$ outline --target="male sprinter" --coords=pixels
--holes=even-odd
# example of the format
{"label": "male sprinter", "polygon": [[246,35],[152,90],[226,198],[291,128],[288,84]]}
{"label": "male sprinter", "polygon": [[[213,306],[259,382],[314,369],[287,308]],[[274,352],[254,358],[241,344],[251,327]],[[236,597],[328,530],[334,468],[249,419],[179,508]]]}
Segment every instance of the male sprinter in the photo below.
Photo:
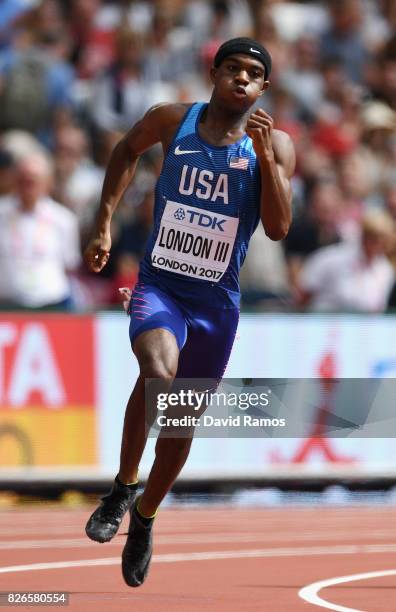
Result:
{"label": "male sprinter", "polygon": [[165,104],[154,107],[134,126],[114,149],[107,169],[94,235],[85,253],[86,263],[98,273],[108,261],[111,246],[110,223],[118,202],[133,177],[139,156],[155,143],[163,143],[164,163],[155,190],[154,228],[141,264],[139,278],[130,302],[130,336],[132,348],[139,362],[140,374],[128,403],[125,415],[119,472],[112,488],[87,523],[86,532],[91,539],[101,542],[109,541],[116,533],[126,511],[132,509],[127,541],[122,555],[122,572],[127,584],[134,587],[141,585],[147,575],[152,549],[152,526],[157,509],[184,465],[190,449],[191,437],[173,439],[160,434],[156,444],[156,457],[142,495],[135,501],[139,464],[146,442],[144,384],[145,378],[158,378],[169,389],[175,377],[221,379],[230,355],[238,322],[239,288],[238,273],[245,257],[249,240],[260,219],[268,236],[275,241],[285,238],[291,222],[291,194],[290,179],[296,166],[293,145],[285,133],[274,129],[272,118],[261,109],[251,113],[251,108],[268,87],[272,60],[266,49],[253,39],[237,38],[226,42],[218,49],[211,72],[214,89],[209,103],[181,104]]}

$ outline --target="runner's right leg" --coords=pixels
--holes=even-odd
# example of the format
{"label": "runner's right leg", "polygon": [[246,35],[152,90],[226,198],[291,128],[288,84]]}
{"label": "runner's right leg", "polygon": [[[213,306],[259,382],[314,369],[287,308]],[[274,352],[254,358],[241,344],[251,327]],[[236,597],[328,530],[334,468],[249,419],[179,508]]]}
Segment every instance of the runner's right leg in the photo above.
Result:
{"label": "runner's right leg", "polygon": [[163,384],[163,392],[167,392],[171,386],[177,370],[179,351],[175,336],[166,329],[158,328],[144,332],[137,337],[133,345],[133,350],[139,362],[140,374],[128,403],[125,415],[121,451],[119,477],[121,481],[127,484],[137,481],[138,473],[138,468],[145,446],[149,427],[146,422],[145,395],[145,378],[153,378],[161,380]]}
{"label": "runner's right leg", "polygon": [[[186,429],[182,438],[163,426],[157,440],[155,460],[142,495],[135,503],[132,511],[127,540],[122,553],[122,571],[125,582],[132,587],[139,587],[146,579],[149,569],[153,546],[153,529],[154,517],[160,504],[182,468],[188,456],[194,431],[193,427]],[[180,379],[192,379],[193,386],[202,384],[197,378],[205,379],[204,384],[217,385],[225,370],[231,351],[238,323],[238,309],[219,310],[208,307],[197,309],[189,313],[184,313],[185,318],[189,323],[188,339],[180,355],[177,374]]]}
{"label": "runner's right leg", "polygon": [[130,336],[133,350],[139,362],[140,374],[128,403],[125,415],[119,473],[109,494],[102,499],[102,503],[91,516],[86,526],[86,533],[91,539],[101,542],[109,541],[116,533],[126,512],[132,505],[136,495],[138,466],[146,443],[149,428],[146,419],[145,396],[145,378],[155,378],[161,381],[165,392],[170,388],[178,367],[179,350],[183,346],[187,334],[185,321],[180,310],[170,297],[156,287],[138,285],[132,296]]}

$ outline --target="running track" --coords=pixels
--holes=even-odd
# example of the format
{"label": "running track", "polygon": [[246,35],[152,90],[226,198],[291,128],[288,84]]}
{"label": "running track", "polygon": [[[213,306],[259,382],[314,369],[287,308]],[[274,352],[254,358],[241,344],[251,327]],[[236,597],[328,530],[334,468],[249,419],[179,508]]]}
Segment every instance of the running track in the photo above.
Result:
{"label": "running track", "polygon": [[[130,589],[124,585],[120,572],[119,559],[125,537],[125,523],[112,543],[96,544],[85,538],[84,525],[92,509],[67,510],[36,507],[0,512],[0,591],[70,591],[70,605],[65,609],[75,612],[130,610],[148,612],[183,612],[208,610],[222,612],[256,610],[272,612],[329,610],[372,612],[396,612],[396,511],[391,508],[321,508],[243,509],[211,507],[163,509],[157,518],[155,533],[155,553],[150,575],[146,583],[138,589]],[[17,606],[23,610],[34,609]]]}

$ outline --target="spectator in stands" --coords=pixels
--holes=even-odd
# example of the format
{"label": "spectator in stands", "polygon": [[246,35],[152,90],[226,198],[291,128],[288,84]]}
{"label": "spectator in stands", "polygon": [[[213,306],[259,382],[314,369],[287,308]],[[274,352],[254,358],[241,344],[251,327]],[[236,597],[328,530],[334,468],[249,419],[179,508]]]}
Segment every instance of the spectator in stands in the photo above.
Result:
{"label": "spectator in stands", "polygon": [[51,165],[46,156],[37,152],[19,162],[17,166],[16,194],[3,198],[0,205],[0,302],[2,307],[43,308],[71,309],[72,299],[68,273],[74,271],[80,263],[80,252],[77,219],[73,213],[49,197],[51,185]]}
{"label": "spectator in stands", "polygon": [[3,54],[0,59],[0,79],[2,83],[0,90],[0,129],[5,130],[16,129],[29,131],[37,135],[44,141],[48,141],[48,132],[55,113],[61,109],[72,109],[72,99],[71,95],[74,76],[73,68],[64,60],[67,53],[67,40],[62,32],[48,34],[39,34],[32,45],[23,48],[13,49]]}
{"label": "spectator in stands", "polygon": [[395,145],[396,123],[396,112],[383,102],[377,101],[373,101],[368,103],[363,107],[360,118],[361,122],[361,135],[362,151],[367,158],[366,172],[370,178],[372,185],[372,193],[378,197],[385,185],[392,181],[396,180],[396,152]]}
{"label": "spectator in stands", "polygon": [[[394,223],[396,224],[396,181],[392,181],[394,182],[390,182],[384,187],[383,194],[384,209],[392,218]],[[389,257],[395,271],[396,271],[396,235],[390,250]],[[396,308],[396,281],[392,289],[388,302],[388,307],[394,309]]]}
{"label": "spectator in stands", "polygon": [[271,54],[272,60],[271,83],[275,84],[281,73],[290,67],[290,49],[288,43],[283,39],[270,11],[264,4],[258,12],[258,17],[255,23],[255,29],[254,38],[260,42],[262,42]]}
{"label": "spectator in stands", "polygon": [[115,54],[113,25],[104,23],[98,19],[101,13],[103,6],[102,0],[71,0],[69,9],[70,11],[70,29],[73,42],[72,56],[72,60],[80,79],[85,80],[91,79],[110,66]]}
{"label": "spectator in stands", "polygon": [[7,195],[11,194],[15,186],[15,166],[13,157],[8,151],[4,149],[0,149],[0,199]]}
{"label": "spectator in stands", "polygon": [[338,243],[341,239],[340,223],[344,204],[342,193],[335,182],[318,182],[312,189],[307,210],[300,216],[295,218],[284,243],[290,283],[293,292],[297,291],[299,283],[299,277],[304,262],[308,256],[323,247]]}
{"label": "spectator in stands", "polygon": [[324,85],[323,94],[323,102],[317,107],[315,121],[312,127],[312,141],[327,152],[336,160],[353,151],[357,145],[359,137],[358,112],[361,103],[362,89],[348,80],[340,60],[331,60],[322,65],[322,72]]}
{"label": "spectator in stands", "polygon": [[331,57],[321,61],[320,70],[323,80],[323,97],[326,102],[333,107],[339,107],[342,99],[344,87],[347,83],[351,82],[346,73],[345,68],[341,60],[335,57]]}
{"label": "spectator in stands", "polygon": [[364,70],[369,57],[364,41],[361,28],[363,15],[363,7],[362,0],[329,0],[327,4],[329,11],[331,23],[329,29],[323,33],[321,40],[321,55],[323,60],[338,58],[341,61],[349,78],[355,82],[361,82],[364,76]]}
{"label": "spectator in stands", "polygon": [[339,164],[338,169],[339,182],[344,198],[343,218],[342,220],[345,237],[357,237],[359,230],[359,225],[365,210],[370,207],[370,195],[372,191],[372,184],[369,161],[363,150],[357,150],[343,157]]}
{"label": "spectator in stands", "polygon": [[300,278],[301,303],[317,311],[383,312],[385,308],[394,282],[394,270],[386,255],[394,240],[395,228],[392,218],[382,210],[367,212],[363,218],[361,236],[358,241],[349,241],[320,249],[307,260],[302,270]]}
{"label": "spectator in stands", "polygon": [[281,304],[290,303],[290,287],[285,256],[280,242],[271,241],[264,232],[263,226],[259,224],[251,239],[248,252],[240,274],[241,291],[243,304],[268,309],[278,309]]}
{"label": "spectator in stands", "polygon": [[286,70],[282,72],[280,79],[280,83],[284,89],[293,95],[299,106],[300,111],[305,117],[310,118],[314,116],[323,100],[324,80],[319,70],[319,49],[317,37],[304,35],[295,42],[291,58],[289,58],[289,64]]}
{"label": "spectator in stands", "polygon": [[43,39],[53,39],[57,37],[62,33],[65,34],[67,29],[67,24],[64,18],[60,0],[41,0],[30,13],[26,18],[26,20],[29,24],[36,38]]}
{"label": "spectator in stands", "polygon": [[383,13],[389,28],[396,28],[396,4],[394,0],[382,0],[380,7]]}
{"label": "spectator in stands", "polygon": [[331,181],[336,182],[336,171],[332,157],[326,150],[312,142],[308,129],[303,137],[298,141],[296,149],[297,149],[298,168],[300,173],[300,177],[301,184],[300,189],[301,193],[300,196],[304,200],[299,204],[302,205],[309,199],[310,190],[319,182],[326,181]]}
{"label": "spectator in stands", "polygon": [[31,133],[20,130],[11,130],[1,134],[0,141],[2,149],[11,155],[15,162],[17,162],[30,156],[38,152],[45,155],[47,151]]}
{"label": "spectator in stands", "polygon": [[[134,31],[145,34],[150,30],[154,8],[154,3],[143,0],[119,0],[107,3],[101,6],[97,12],[95,18],[96,26],[105,29],[117,29],[122,26],[127,26]],[[177,4],[176,1],[171,4]]]}
{"label": "spectator in stands", "polygon": [[210,74],[210,69],[213,64],[214,57],[218,47],[217,42],[211,41],[202,46],[198,59],[196,71],[192,72],[183,79],[178,85],[178,97],[181,102],[188,103],[192,100],[199,100],[206,101],[210,99],[213,86]]}
{"label": "spectator in stands", "polygon": [[146,50],[144,54],[144,70],[145,76],[149,82],[157,82],[161,81],[173,83],[182,82],[184,78],[191,73],[195,66],[196,62],[195,50],[191,47],[192,40],[191,35],[187,29],[173,26],[171,14],[166,11],[157,9],[153,17],[151,30],[147,41]]}
{"label": "spectator in stands", "polygon": [[94,88],[92,115],[95,125],[102,130],[119,131],[126,131],[156,102],[172,100],[175,96],[174,88],[169,85],[151,82],[149,87],[145,79],[143,71],[143,51],[141,39],[131,31],[127,30],[119,32],[117,40],[117,53],[115,62],[107,72],[97,79]]}
{"label": "spectator in stands", "polygon": [[396,111],[396,34],[391,38],[378,55],[377,61],[375,64],[372,77],[374,81],[372,85],[375,97],[379,99]]}
{"label": "spectator in stands", "polygon": [[8,47],[12,39],[12,35],[14,31],[14,27],[17,20],[21,15],[29,9],[29,3],[23,0],[1,0],[0,5],[0,50],[3,50]]}
{"label": "spectator in stands", "polygon": [[390,182],[385,185],[383,193],[384,203],[385,210],[391,215],[396,223],[396,180],[391,182]]}
{"label": "spectator in stands", "polygon": [[210,2],[203,0],[186,0],[184,4],[182,15],[182,21],[192,33],[194,46],[200,47],[204,44],[215,41],[220,44],[229,38],[240,36],[245,36],[251,33],[253,22],[251,11],[249,7],[250,2],[246,0],[211,0]]}
{"label": "spectator in stands", "polygon": [[92,221],[92,216],[95,210],[95,206],[99,199],[105,171],[94,164],[89,153],[89,146],[86,134],[82,129],[72,125],[62,127],[55,133],[54,148],[54,166],[55,170],[54,197],[76,213],[78,217],[81,229]]}
{"label": "spectator in stands", "polygon": [[[277,128],[288,133],[297,148],[300,140],[305,136],[306,129],[299,117],[299,110],[298,105],[294,97],[285,89],[278,85],[272,88],[270,113]],[[261,99],[259,105],[268,111],[268,103]]]}
{"label": "spectator in stands", "polygon": [[135,207],[132,219],[127,222],[124,222],[120,228],[120,234],[116,248],[119,255],[130,254],[135,256],[139,262],[143,254],[152,228],[154,199],[153,188],[152,184],[146,192],[140,204]]}

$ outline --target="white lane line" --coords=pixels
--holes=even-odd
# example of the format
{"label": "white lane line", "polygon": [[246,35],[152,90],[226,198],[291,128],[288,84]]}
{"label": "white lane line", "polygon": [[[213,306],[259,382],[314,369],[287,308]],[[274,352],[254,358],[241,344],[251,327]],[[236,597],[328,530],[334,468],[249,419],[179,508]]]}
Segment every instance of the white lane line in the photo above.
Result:
{"label": "white lane line", "polygon": [[[356,544],[356,536],[349,532],[325,533],[321,534],[308,532],[296,534],[268,534],[264,533],[248,534],[243,532],[221,533],[213,534],[208,533],[185,535],[163,535],[159,534],[156,538],[156,545],[179,544],[192,544],[199,543],[212,544],[221,543],[278,542],[307,542],[321,540],[325,541],[354,540]],[[59,538],[12,540],[5,540],[0,543],[0,550],[24,549],[75,548],[93,547],[93,542],[85,536],[81,538]],[[388,540],[393,533],[387,530],[378,530],[361,536],[362,544],[369,540],[384,539]],[[124,544],[124,538],[118,537],[107,543],[107,546],[120,546]]]}
{"label": "white lane line", "polygon": [[331,578],[313,583],[302,588],[298,593],[300,597],[309,603],[338,612],[364,612],[364,611],[335,604],[323,599],[318,595],[319,591],[327,587],[331,587],[340,584],[362,580],[366,580],[374,578],[396,575],[396,569],[391,570],[378,571]]}
{"label": "white lane line", "polygon": [[[312,531],[296,533],[267,533],[261,532],[250,534],[242,531],[236,532],[219,532],[215,534],[206,532],[194,534],[175,534],[169,535],[165,532],[160,531],[156,537],[156,544],[208,544],[221,542],[225,543],[234,542],[289,542],[300,542],[344,540],[350,539],[363,541],[372,540],[389,540],[395,533],[388,529],[378,529],[367,533],[351,534],[351,531],[332,533],[324,533]],[[71,538],[40,538],[17,540],[10,538],[6,540],[0,541],[0,550],[39,548],[81,548],[92,546],[91,540],[84,536]],[[123,544],[123,540],[118,537],[107,543],[107,546],[117,546]],[[65,535],[64,531],[50,532],[42,535]],[[118,536],[127,535],[121,530]],[[33,532],[25,535],[41,535]],[[81,530],[78,531],[75,535],[81,534]]]}
{"label": "white lane line", "polygon": [[[52,525],[45,519],[35,526],[27,515],[25,525],[16,525],[15,521],[7,527],[0,514],[0,537],[6,537],[27,535],[32,535],[36,537],[41,534],[46,535],[80,535],[88,516],[88,514],[82,518],[75,521],[73,525],[67,525],[61,520]],[[165,519],[163,519],[157,527],[157,533],[168,534],[178,534],[183,533],[188,534],[199,527],[205,529],[218,527],[217,521],[219,517],[215,517],[207,521],[201,521],[186,523],[177,522],[173,521],[173,525]],[[335,529],[340,529],[344,532],[350,533],[349,528],[356,526],[356,517],[353,523],[345,522],[340,524],[336,523],[326,524],[324,520],[318,525],[315,524],[314,517],[306,518],[305,522],[309,524],[309,532],[318,534],[318,538],[325,534],[334,533]],[[299,523],[294,523],[284,524],[280,523],[276,525],[276,530],[282,533],[286,537],[290,537],[300,530]],[[378,525],[378,521],[364,522],[360,521],[359,524],[363,532],[377,531],[374,526]],[[235,526],[235,522],[231,524],[221,518],[221,523],[223,531],[232,532]],[[396,527],[396,521],[390,521],[388,516],[386,522],[388,526],[387,530],[389,534],[393,534]],[[306,527],[301,525],[303,534],[308,531]]]}
{"label": "white lane line", "polygon": [[[396,552],[396,543],[387,545],[353,545],[318,547],[309,547],[253,549],[229,551],[216,551],[158,554],[153,556],[153,562],[160,563],[173,563],[187,561],[197,561],[227,559],[277,557],[298,557],[332,555],[350,555],[357,554],[390,553]],[[120,557],[109,557],[105,558],[38,563],[0,567],[0,574],[52,569],[57,569],[79,567],[86,567],[102,565],[115,565],[120,564]]]}

